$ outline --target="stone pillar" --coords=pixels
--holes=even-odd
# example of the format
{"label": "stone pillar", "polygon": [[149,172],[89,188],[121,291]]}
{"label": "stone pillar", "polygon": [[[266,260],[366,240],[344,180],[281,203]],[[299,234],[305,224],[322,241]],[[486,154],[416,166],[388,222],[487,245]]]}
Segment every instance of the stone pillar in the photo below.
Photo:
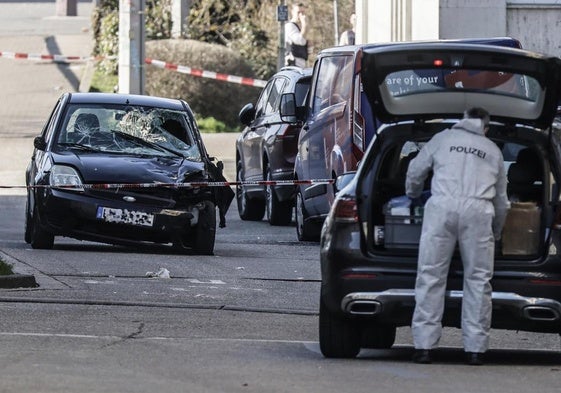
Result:
{"label": "stone pillar", "polygon": [[172,6],[171,10],[172,18],[172,29],[171,34],[172,38],[183,38],[186,32],[187,18],[189,14],[191,4],[191,0],[172,0]]}
{"label": "stone pillar", "polygon": [[56,0],[56,16],[77,16],[77,0]]}

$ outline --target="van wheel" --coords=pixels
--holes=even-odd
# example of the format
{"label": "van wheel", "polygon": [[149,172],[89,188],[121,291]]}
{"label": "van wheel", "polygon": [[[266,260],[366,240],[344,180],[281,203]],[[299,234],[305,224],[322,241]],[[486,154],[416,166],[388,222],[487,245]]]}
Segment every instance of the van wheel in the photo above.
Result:
{"label": "van wheel", "polygon": [[[265,213],[265,200],[252,199],[248,198],[243,186],[239,185],[236,185],[236,198],[239,216],[242,220],[253,221],[261,221]],[[237,161],[236,182],[243,182],[243,169],[241,161]]]}
{"label": "van wheel", "polygon": [[332,358],[353,358],[357,356],[360,351],[360,338],[358,326],[351,321],[336,317],[333,313],[330,312],[320,296],[319,327],[319,332],[320,350],[325,357]]}
{"label": "van wheel", "polygon": [[[265,185],[266,205],[266,215],[268,222],[272,225],[289,225],[292,220],[292,206],[291,201],[285,201],[283,202],[279,201],[271,185]],[[270,167],[267,165],[266,180],[268,181],[272,181],[272,175]]]}
{"label": "van wheel", "polygon": [[362,330],[362,346],[366,348],[379,349],[388,349],[392,347],[395,341],[396,333],[396,327],[394,326],[381,325],[377,323],[366,323],[361,326]]}
{"label": "van wheel", "polygon": [[317,240],[318,236],[314,236],[310,224],[306,224],[305,220],[308,216],[304,204],[304,199],[299,188],[296,195],[295,208],[295,217],[296,225],[297,237],[299,241],[313,241]]}
{"label": "van wheel", "polygon": [[199,210],[199,217],[195,232],[195,238],[193,244],[193,249],[197,254],[204,255],[213,255],[215,241],[216,227],[216,209],[214,203],[209,201],[205,201],[206,208]]}

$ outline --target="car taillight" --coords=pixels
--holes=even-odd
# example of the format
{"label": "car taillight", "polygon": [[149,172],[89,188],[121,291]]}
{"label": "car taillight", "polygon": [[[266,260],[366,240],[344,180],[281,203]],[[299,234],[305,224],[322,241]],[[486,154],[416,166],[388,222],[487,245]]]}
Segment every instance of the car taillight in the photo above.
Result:
{"label": "car taillight", "polygon": [[300,127],[292,125],[289,125],[284,128],[284,130],[279,133],[278,136],[280,139],[287,138],[292,138],[297,137],[300,130]]}
{"label": "car taillight", "polygon": [[334,218],[336,222],[345,223],[354,223],[358,222],[358,215],[357,208],[356,199],[347,197],[336,199],[333,207],[334,211]]}

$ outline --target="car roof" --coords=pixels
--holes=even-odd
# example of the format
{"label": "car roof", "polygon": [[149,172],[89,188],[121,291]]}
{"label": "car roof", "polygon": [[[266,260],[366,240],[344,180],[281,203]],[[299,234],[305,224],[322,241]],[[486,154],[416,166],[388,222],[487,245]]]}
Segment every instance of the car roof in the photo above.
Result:
{"label": "car roof", "polygon": [[319,54],[319,56],[327,55],[344,52],[348,53],[382,47],[408,45],[413,43],[416,44],[443,43],[458,43],[473,44],[490,45],[514,48],[522,49],[522,46],[519,40],[509,37],[488,37],[484,38],[474,38],[452,39],[444,39],[426,40],[395,42],[368,43],[348,46],[339,46],[323,49]]}
{"label": "car roof", "polygon": [[280,69],[276,74],[276,75],[283,74],[297,74],[298,76],[305,77],[311,77],[313,69],[314,68],[304,68],[293,66],[285,66]]}
{"label": "car roof", "polygon": [[186,110],[182,100],[144,95],[110,93],[69,93],[69,103],[74,104],[113,104],[130,105],[151,106],[177,110]]}

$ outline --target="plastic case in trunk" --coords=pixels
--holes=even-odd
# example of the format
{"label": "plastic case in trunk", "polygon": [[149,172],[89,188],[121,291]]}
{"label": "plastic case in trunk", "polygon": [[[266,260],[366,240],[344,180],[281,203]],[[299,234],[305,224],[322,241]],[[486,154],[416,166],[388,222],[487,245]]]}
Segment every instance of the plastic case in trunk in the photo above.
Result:
{"label": "plastic case in trunk", "polygon": [[415,249],[418,248],[421,234],[422,220],[422,216],[404,216],[385,214],[384,241],[385,248]]}

